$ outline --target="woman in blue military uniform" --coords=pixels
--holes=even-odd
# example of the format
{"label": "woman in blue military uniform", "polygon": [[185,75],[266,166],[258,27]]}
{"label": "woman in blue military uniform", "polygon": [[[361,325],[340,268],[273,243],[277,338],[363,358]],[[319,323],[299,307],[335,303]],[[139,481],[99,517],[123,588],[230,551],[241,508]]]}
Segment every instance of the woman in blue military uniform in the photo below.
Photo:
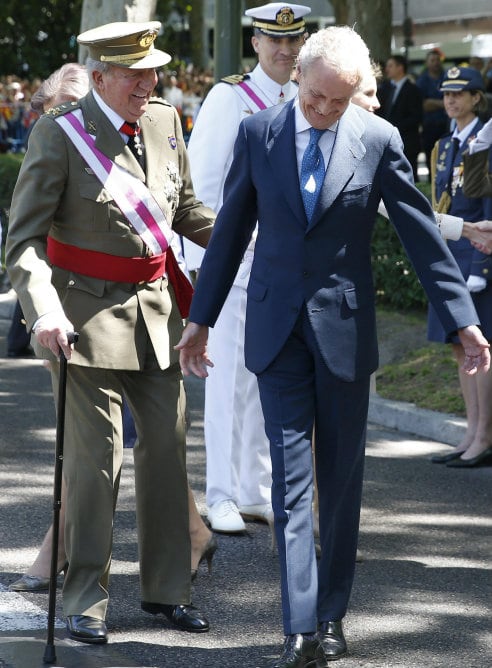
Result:
{"label": "woman in blue military uniform", "polygon": [[[436,211],[453,215],[473,223],[492,216],[492,198],[467,198],[463,192],[463,153],[482,126],[478,114],[486,104],[483,81],[479,72],[469,67],[453,67],[448,69],[441,85],[446,113],[450,119],[455,121],[455,128],[452,134],[444,136],[436,142],[431,160],[433,195],[433,204]],[[466,433],[462,441],[451,454],[433,457],[433,462],[444,463],[450,467],[471,467],[492,463],[492,374],[468,376],[459,371],[461,388],[465,404],[468,424]],[[466,280],[481,322],[481,329],[488,342],[492,341],[492,259],[474,248],[468,239],[462,238],[448,244]],[[447,342],[443,329],[434,310],[429,306],[428,337],[430,341]],[[462,361],[463,349],[456,336],[451,343],[458,364]]]}

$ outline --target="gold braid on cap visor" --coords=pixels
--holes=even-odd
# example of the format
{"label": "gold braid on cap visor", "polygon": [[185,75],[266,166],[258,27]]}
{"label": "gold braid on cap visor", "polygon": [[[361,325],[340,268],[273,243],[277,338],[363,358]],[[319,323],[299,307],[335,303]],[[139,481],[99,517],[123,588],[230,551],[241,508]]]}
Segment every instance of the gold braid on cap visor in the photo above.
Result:
{"label": "gold braid on cap visor", "polygon": [[148,49],[141,52],[135,53],[135,52],[128,54],[121,54],[116,56],[102,55],[100,57],[101,62],[115,62],[113,61],[122,62],[136,62],[141,59],[147,56],[152,54],[153,49]]}
{"label": "gold braid on cap visor", "polygon": [[443,89],[447,86],[453,86],[457,84],[461,85],[465,85],[470,83],[471,82],[467,80],[453,79],[452,80],[445,82],[444,81],[441,85],[442,90]]}
{"label": "gold braid on cap visor", "polygon": [[266,23],[258,21],[257,20],[253,21],[253,27],[263,30],[272,32],[276,32],[286,34],[293,31],[293,30],[300,29],[305,27],[305,21],[302,19],[296,23],[277,25],[273,23]]}

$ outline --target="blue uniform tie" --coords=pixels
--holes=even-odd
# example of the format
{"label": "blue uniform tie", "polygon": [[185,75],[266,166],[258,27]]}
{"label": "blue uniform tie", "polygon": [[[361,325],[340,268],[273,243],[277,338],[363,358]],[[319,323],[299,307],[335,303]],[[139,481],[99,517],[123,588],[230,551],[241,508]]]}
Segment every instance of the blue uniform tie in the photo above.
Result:
{"label": "blue uniform tie", "polygon": [[309,143],[304,153],[302,161],[300,177],[301,185],[301,192],[308,221],[310,221],[315,208],[324,178],[325,172],[325,168],[323,156],[318,144],[320,138],[324,131],[311,127]]}

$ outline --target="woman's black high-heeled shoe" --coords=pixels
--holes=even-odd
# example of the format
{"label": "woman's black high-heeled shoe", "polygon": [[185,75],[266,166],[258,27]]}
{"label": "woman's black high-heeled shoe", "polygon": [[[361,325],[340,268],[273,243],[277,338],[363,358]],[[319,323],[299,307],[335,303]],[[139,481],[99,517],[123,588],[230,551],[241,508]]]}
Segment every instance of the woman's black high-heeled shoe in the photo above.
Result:
{"label": "woman's black high-heeled shoe", "polygon": [[196,578],[198,573],[198,568],[203,561],[207,560],[208,571],[210,575],[212,568],[212,563],[213,557],[218,547],[218,543],[214,535],[212,534],[209,539],[201,556],[199,560],[197,569],[191,569],[191,579],[192,583]]}

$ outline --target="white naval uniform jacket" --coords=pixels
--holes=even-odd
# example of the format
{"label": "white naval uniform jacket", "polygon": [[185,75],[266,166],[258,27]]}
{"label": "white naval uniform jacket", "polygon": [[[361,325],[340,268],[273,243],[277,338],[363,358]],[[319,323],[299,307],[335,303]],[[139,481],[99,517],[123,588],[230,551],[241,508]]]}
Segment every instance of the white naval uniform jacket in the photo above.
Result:
{"label": "white naval uniform jacket", "polygon": [[[188,148],[192,181],[197,197],[206,205],[216,212],[222,207],[224,183],[232,161],[234,146],[241,121],[258,110],[257,106],[244,92],[238,93],[237,84],[220,82],[211,89],[201,107],[189,141]],[[298,88],[296,83],[291,81],[282,87],[266,75],[259,63],[244,81],[264,103],[267,108],[278,104],[281,90],[284,95],[284,102],[296,97]],[[233,285],[246,289],[252,264],[255,239],[255,234],[245,254]],[[192,270],[200,266],[205,250],[185,239],[184,244],[184,251],[187,267]]]}

